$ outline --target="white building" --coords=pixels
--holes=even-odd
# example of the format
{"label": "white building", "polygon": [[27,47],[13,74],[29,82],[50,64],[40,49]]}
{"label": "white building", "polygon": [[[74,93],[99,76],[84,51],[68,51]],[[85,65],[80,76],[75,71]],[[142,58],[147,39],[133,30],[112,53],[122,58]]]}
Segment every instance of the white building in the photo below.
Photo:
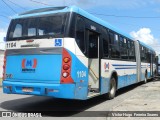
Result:
{"label": "white building", "polygon": [[2,78],[3,66],[4,53],[4,50],[0,50],[0,78]]}

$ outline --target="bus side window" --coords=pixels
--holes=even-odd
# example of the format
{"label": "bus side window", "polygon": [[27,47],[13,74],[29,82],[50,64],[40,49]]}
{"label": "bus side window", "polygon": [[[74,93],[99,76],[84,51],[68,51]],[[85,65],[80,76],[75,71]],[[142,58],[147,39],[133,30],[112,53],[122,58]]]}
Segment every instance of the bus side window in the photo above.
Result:
{"label": "bus side window", "polygon": [[157,61],[156,54],[154,54],[154,63],[157,64]]}
{"label": "bus side window", "polygon": [[127,43],[128,45],[127,41],[128,42],[126,38],[122,38],[123,46],[121,46],[120,50],[121,48],[121,58],[125,60],[128,60],[128,47]]}
{"label": "bus side window", "polygon": [[145,54],[146,58],[146,62],[149,63],[149,59],[148,52],[149,52],[147,48]]}
{"label": "bus side window", "polygon": [[131,50],[129,54],[129,59],[133,61],[137,60],[135,58],[135,46],[133,41],[130,42],[131,48]]}
{"label": "bus side window", "polygon": [[147,50],[148,49],[144,48],[143,56],[144,62],[147,62],[146,52]]}
{"label": "bus side window", "polygon": [[103,34],[102,41],[103,39],[103,57],[108,57],[109,53],[108,48],[109,43],[108,42],[108,34],[106,29],[104,29]]}
{"label": "bus side window", "polygon": [[119,40],[120,45],[120,49],[122,47],[123,49],[124,45],[123,39],[120,35],[119,39],[120,41]]}
{"label": "bus side window", "polygon": [[145,47],[141,46],[140,47],[141,51],[140,56],[141,54],[141,62],[145,62],[144,54],[145,52]]}
{"label": "bus side window", "polygon": [[117,35],[110,31],[109,34],[109,49],[110,57],[116,59],[116,58],[120,58],[120,52],[118,42],[119,41]]}
{"label": "bus side window", "polygon": [[89,43],[88,50],[88,54],[89,58],[98,58],[98,34],[94,32],[90,31],[87,32],[89,32],[88,34],[89,36],[88,37],[89,41],[88,39]]}
{"label": "bus side window", "polygon": [[111,32],[109,32],[109,43],[113,45],[114,45],[114,34]]}
{"label": "bus side window", "polygon": [[119,37],[120,41],[120,49],[121,55],[121,59],[126,60],[128,60],[128,40],[127,39],[122,37],[122,36]]}
{"label": "bus side window", "polygon": [[135,49],[134,42],[130,40],[128,40],[128,50],[129,54],[128,52],[129,56],[129,60],[131,61],[135,61]]}
{"label": "bus side window", "polygon": [[79,47],[83,54],[85,51],[85,23],[83,19],[84,18],[78,17],[77,16],[77,21],[76,26],[77,24],[76,29],[76,41]]}

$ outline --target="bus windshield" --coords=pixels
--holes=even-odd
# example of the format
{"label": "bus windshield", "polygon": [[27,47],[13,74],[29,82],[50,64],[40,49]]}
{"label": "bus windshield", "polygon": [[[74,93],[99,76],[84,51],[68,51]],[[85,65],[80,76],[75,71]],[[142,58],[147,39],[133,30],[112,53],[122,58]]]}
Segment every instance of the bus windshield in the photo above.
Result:
{"label": "bus windshield", "polygon": [[17,40],[34,39],[48,38],[53,37],[61,37],[63,34],[64,29],[63,24],[63,18],[65,18],[65,17],[58,15],[60,16],[52,16],[32,18],[16,19],[11,22],[11,25],[8,33],[8,37],[7,41]]}

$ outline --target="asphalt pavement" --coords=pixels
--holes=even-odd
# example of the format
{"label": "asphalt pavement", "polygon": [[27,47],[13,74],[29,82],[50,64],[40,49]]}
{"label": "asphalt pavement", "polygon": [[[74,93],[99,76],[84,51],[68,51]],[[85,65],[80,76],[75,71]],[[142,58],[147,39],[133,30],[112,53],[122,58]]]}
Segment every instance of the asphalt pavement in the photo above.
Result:
{"label": "asphalt pavement", "polygon": [[[155,79],[151,81],[150,81],[146,84],[141,83],[129,86],[122,89],[118,90],[116,97],[112,100],[107,100],[102,96],[96,97],[85,101],[73,100],[56,99],[49,97],[25,95],[4,94],[3,95],[1,87],[0,90],[0,111],[7,111],[22,112],[33,111],[38,112],[45,111],[44,114],[46,120],[51,119],[63,119],[67,120],[68,119],[85,119],[81,117],[76,117],[78,116],[82,116],[89,120],[97,119],[108,120],[124,120],[129,119],[133,120],[137,119],[142,120],[159,120],[160,118],[156,117],[129,117],[131,116],[125,117],[102,117],[100,116],[96,117],[93,115],[93,117],[89,117],[88,118],[86,114],[83,113],[88,113],[85,111],[93,111],[95,112],[90,112],[90,114],[102,113],[98,111],[100,111],[104,112],[105,111],[160,111],[160,81],[159,79]],[[54,112],[57,111],[67,111],[67,110],[72,112]],[[48,114],[47,111],[48,111],[53,112],[52,114]],[[8,118],[11,119],[21,119],[19,118]],[[38,118],[39,120],[44,118]],[[32,119],[36,119],[34,118],[29,118]]]}

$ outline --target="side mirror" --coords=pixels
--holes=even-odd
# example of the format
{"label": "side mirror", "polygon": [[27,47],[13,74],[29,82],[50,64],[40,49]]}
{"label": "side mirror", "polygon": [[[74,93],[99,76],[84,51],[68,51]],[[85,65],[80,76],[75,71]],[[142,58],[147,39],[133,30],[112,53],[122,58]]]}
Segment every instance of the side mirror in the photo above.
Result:
{"label": "side mirror", "polygon": [[6,37],[5,38],[4,36],[3,41],[6,42]]}

